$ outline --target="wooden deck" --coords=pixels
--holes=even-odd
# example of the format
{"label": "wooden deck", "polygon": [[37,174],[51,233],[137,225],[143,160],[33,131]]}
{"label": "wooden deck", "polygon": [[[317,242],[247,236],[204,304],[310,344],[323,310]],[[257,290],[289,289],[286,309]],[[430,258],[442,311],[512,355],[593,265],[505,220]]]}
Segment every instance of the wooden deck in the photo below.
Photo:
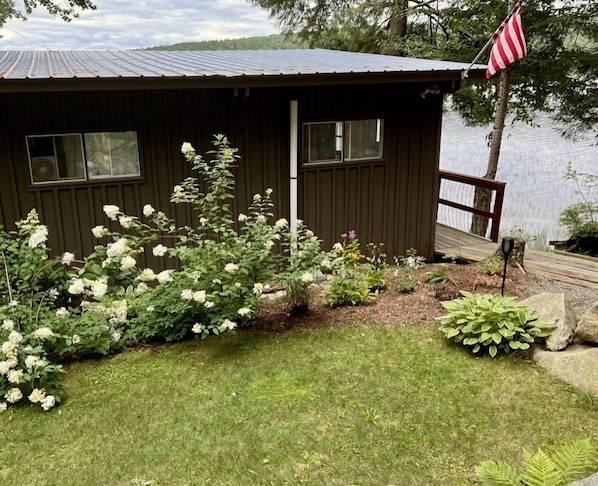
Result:
{"label": "wooden deck", "polygon": [[[525,269],[531,273],[547,277],[551,279],[591,288],[598,289],[598,258],[589,257],[558,252],[542,252],[530,250],[526,250],[524,259]],[[498,247],[498,243],[437,223],[435,249],[436,253],[455,255],[462,259],[475,262],[483,260],[494,253]]]}

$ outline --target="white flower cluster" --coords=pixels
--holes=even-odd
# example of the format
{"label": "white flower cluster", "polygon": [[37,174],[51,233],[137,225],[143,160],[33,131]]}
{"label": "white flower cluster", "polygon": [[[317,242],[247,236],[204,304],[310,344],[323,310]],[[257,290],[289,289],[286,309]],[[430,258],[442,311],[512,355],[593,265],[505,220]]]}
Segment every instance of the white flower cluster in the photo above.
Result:
{"label": "white flower cluster", "polygon": [[118,216],[121,212],[119,207],[115,205],[103,205],[103,210],[106,215],[110,220],[115,221],[118,219]]}
{"label": "white flower cluster", "polygon": [[101,300],[106,295],[108,288],[107,277],[101,277],[100,279],[92,280],[84,278],[79,278],[72,280],[71,284],[68,289],[68,292],[73,295],[90,295],[97,300]]}
{"label": "white flower cluster", "polygon": [[99,225],[97,226],[96,226],[91,230],[94,237],[98,239],[103,237],[107,235],[109,232],[107,228],[106,229],[103,225]]}
{"label": "white flower cluster", "polygon": [[188,142],[184,142],[181,147],[181,151],[185,156],[192,155],[195,153],[195,150],[193,146]]}
{"label": "white flower cluster", "polygon": [[35,227],[33,232],[29,238],[28,245],[30,248],[45,247],[45,242],[47,241],[48,233],[48,228],[44,225],[39,225]]}

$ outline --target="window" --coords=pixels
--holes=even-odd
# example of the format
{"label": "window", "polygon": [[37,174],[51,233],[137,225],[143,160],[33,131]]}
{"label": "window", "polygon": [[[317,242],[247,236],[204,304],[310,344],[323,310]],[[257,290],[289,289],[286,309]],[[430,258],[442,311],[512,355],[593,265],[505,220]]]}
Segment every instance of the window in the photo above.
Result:
{"label": "window", "polygon": [[303,128],[303,145],[304,163],[308,164],[317,163],[332,163],[346,161],[375,160],[383,158],[383,119],[368,119],[362,120],[304,123]]}
{"label": "window", "polygon": [[140,176],[140,168],[137,135],[134,131],[121,132],[82,133],[54,135],[26,136],[32,183],[38,183],[122,177]]}

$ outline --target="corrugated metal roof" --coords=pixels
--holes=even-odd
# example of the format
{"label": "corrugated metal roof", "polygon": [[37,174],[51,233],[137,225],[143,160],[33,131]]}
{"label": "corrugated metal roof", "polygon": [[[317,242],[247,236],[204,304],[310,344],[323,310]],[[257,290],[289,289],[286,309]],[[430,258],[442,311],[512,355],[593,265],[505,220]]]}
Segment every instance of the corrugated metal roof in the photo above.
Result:
{"label": "corrugated metal roof", "polygon": [[[0,51],[0,80],[50,79],[115,78],[177,78],[218,76],[227,78],[293,75],[370,73],[462,72],[469,65],[460,63],[318,49],[301,50],[194,51]],[[480,69],[486,67],[477,65],[473,69]]]}

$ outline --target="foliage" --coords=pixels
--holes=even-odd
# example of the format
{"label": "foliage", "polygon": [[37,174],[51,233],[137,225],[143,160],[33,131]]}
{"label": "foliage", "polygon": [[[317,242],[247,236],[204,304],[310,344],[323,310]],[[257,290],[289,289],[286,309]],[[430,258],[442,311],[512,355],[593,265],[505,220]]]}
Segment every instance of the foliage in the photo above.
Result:
{"label": "foliage", "polygon": [[90,0],[65,0],[59,3],[52,0],[23,0],[22,2],[25,12],[18,9],[13,0],[4,0],[0,2],[0,27],[8,20],[12,18],[25,20],[26,16],[30,14],[39,7],[45,8],[51,15],[61,17],[63,21],[68,21],[79,16],[78,9],[90,9],[92,10],[96,8]]}
{"label": "foliage", "polygon": [[566,178],[573,181],[577,184],[576,194],[581,197],[582,201],[571,205],[561,212],[560,219],[560,223],[567,228],[569,235],[569,239],[566,244],[566,250],[586,254],[592,256],[598,256],[598,175],[594,174],[578,172],[569,164]]}
{"label": "foliage", "polygon": [[550,456],[540,448],[535,454],[525,453],[523,461],[523,469],[520,473],[513,467],[503,462],[489,461],[482,462],[475,470],[483,484],[493,486],[508,485],[517,486],[564,486],[593,473],[598,470],[597,449],[588,439],[573,441],[555,449]]}
{"label": "foliage", "polygon": [[416,276],[416,271],[425,265],[425,258],[421,256],[417,255],[417,250],[410,248],[407,252],[406,256],[401,256],[395,257],[395,263],[398,267],[394,274],[397,279],[399,292],[404,293],[411,293],[417,288],[418,284]]}
{"label": "foliage", "polygon": [[488,275],[492,276],[493,275],[501,275],[503,271],[504,267],[504,261],[500,256],[495,256],[484,260],[483,265],[484,272]]}
{"label": "foliage", "polygon": [[449,281],[450,279],[446,265],[442,264],[435,269],[425,274],[425,283],[430,284],[443,283]]}
{"label": "foliage", "polygon": [[470,347],[473,353],[486,352],[494,357],[500,352],[507,354],[515,350],[526,350],[536,341],[549,336],[554,326],[550,324],[538,322],[536,317],[532,315],[512,297],[507,297],[475,294],[465,291],[461,291],[463,297],[441,304],[450,312],[446,315],[438,318],[441,323],[440,329],[448,340]]}
{"label": "foliage", "polygon": [[369,289],[374,292],[383,290],[386,286],[386,274],[388,267],[387,256],[384,250],[384,243],[369,243],[367,246],[367,252],[368,254],[366,258],[367,270],[365,277],[366,282]]}
{"label": "foliage", "polygon": [[172,50],[176,51],[199,50],[205,51],[218,50],[256,50],[279,49],[300,49],[307,46],[298,39],[292,36],[285,36],[281,34],[273,34],[268,36],[256,36],[233,39],[212,40],[192,42],[177,43],[171,45],[151,47],[144,50]]}
{"label": "foliage", "polygon": [[332,307],[336,307],[346,305],[358,306],[371,301],[375,296],[371,293],[366,280],[353,278],[344,278],[340,276],[334,276],[329,282],[328,288],[323,292],[323,296],[328,305]]}

